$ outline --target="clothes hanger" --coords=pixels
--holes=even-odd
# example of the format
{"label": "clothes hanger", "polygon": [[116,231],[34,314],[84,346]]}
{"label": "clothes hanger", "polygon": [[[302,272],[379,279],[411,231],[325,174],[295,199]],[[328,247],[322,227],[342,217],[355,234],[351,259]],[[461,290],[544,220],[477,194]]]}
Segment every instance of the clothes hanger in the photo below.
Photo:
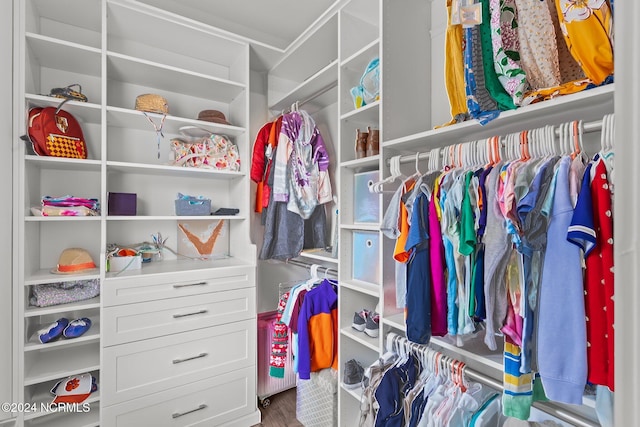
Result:
{"label": "clothes hanger", "polygon": [[400,169],[400,154],[395,156],[391,157],[389,166],[390,168],[390,176],[372,184],[369,188],[370,192],[378,193],[391,192],[395,192],[395,190],[391,191],[387,191],[383,190],[383,186],[393,182],[397,179],[404,176]]}

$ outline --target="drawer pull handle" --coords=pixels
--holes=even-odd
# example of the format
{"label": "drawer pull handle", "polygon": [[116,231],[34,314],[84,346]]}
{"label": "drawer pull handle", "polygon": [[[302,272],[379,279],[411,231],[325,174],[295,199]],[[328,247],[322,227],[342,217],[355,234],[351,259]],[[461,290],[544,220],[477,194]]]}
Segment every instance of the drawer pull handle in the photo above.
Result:
{"label": "drawer pull handle", "polygon": [[173,318],[179,318],[196,315],[203,314],[205,314],[209,311],[205,309],[202,310],[190,313],[179,314],[175,314],[174,313]]}
{"label": "drawer pull handle", "polygon": [[201,282],[186,284],[174,284],[173,287],[177,289],[179,288],[195,286],[203,286],[207,285],[207,282],[203,282],[205,281]]}
{"label": "drawer pull handle", "polygon": [[197,407],[197,408],[187,411],[181,413],[175,412],[171,415],[173,419],[201,410],[208,408],[206,404],[202,404]]}
{"label": "drawer pull handle", "polygon": [[186,358],[182,359],[175,359],[173,360],[173,364],[183,363],[184,362],[200,358],[206,357],[209,354],[205,352],[204,353],[200,353],[199,355]]}

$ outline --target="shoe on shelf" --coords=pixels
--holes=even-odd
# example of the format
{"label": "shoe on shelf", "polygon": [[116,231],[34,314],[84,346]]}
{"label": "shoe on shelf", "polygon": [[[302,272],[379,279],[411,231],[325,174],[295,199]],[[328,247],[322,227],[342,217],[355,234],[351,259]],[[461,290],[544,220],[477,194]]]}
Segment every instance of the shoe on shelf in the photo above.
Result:
{"label": "shoe on shelf", "polygon": [[354,359],[351,359],[344,363],[343,378],[343,383],[346,389],[353,389],[361,387],[364,375],[364,369],[359,362]]}
{"label": "shoe on shelf", "polygon": [[67,326],[69,324],[69,320],[65,318],[60,318],[53,323],[44,328],[39,330],[37,333],[40,343],[47,343],[52,341],[60,337]]}
{"label": "shoe on shelf", "polygon": [[367,335],[373,338],[377,338],[379,335],[379,315],[376,311],[369,314],[366,320],[364,331]]}
{"label": "shoe on shelf", "polygon": [[370,314],[369,310],[365,309],[364,309],[359,312],[355,312],[354,315],[352,323],[352,328],[357,330],[361,332],[365,330],[366,323],[368,318]]}
{"label": "shoe on shelf", "polygon": [[63,335],[66,338],[76,338],[82,335],[89,330],[92,324],[91,319],[84,317],[73,320],[64,328]]}

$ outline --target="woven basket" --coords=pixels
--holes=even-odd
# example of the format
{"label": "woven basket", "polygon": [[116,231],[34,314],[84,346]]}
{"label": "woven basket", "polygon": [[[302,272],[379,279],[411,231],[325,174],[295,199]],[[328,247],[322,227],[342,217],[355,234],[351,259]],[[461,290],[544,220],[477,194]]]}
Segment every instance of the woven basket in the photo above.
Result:
{"label": "woven basket", "polygon": [[159,95],[155,94],[144,94],[136,97],[135,105],[135,109],[141,111],[157,113],[164,114],[168,114],[168,103],[166,99]]}

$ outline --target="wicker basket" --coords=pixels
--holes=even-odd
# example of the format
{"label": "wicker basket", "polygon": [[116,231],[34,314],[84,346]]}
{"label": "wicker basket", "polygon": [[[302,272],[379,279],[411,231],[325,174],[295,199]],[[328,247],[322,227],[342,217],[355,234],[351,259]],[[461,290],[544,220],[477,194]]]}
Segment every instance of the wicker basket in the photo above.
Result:
{"label": "wicker basket", "polygon": [[143,94],[136,97],[135,105],[135,109],[141,111],[157,113],[162,114],[168,114],[168,103],[166,99],[159,95],[155,94]]}

